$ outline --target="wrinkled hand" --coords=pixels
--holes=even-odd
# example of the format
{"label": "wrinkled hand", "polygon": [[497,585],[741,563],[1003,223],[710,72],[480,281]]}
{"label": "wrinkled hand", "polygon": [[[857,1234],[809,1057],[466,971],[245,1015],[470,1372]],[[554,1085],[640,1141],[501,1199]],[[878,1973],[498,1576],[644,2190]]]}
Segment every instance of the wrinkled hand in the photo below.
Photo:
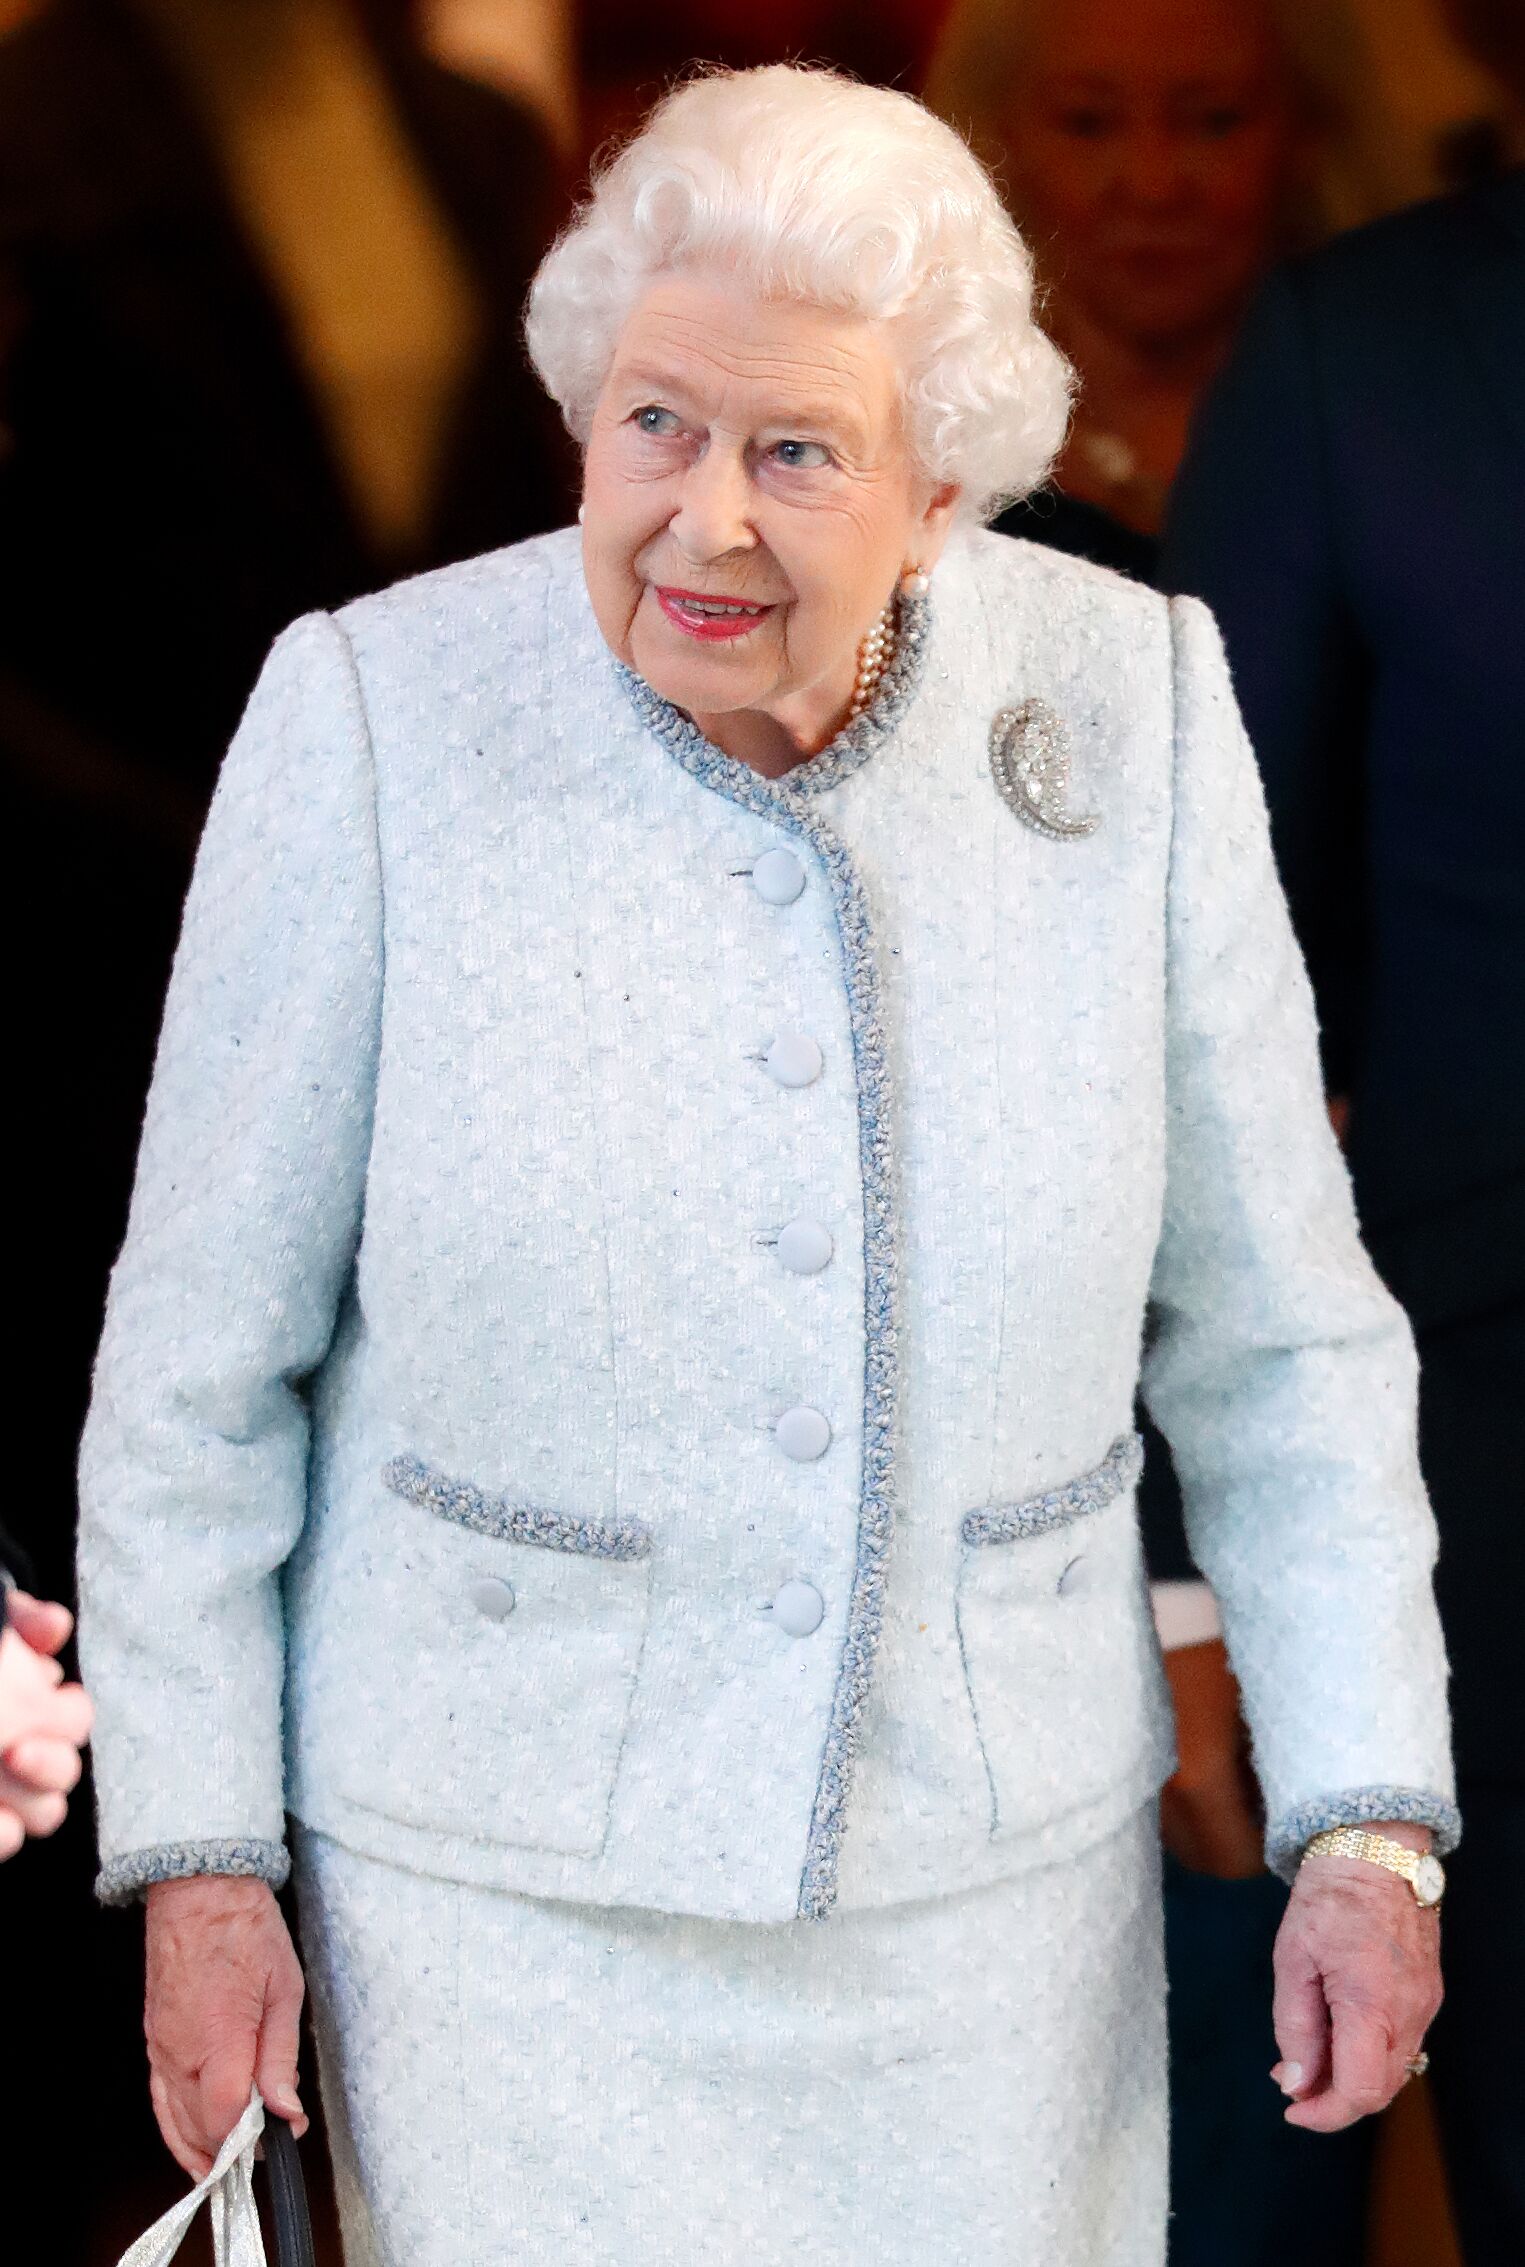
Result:
{"label": "wrinkled hand", "polygon": [[66,1642],[73,1625],[68,1610],[12,1591],[9,1601],[10,1620],[0,1635],[0,1860],[15,1855],[28,1835],[43,1837],[56,1831],[66,1815],[68,1794],[78,1782],[81,1769],[80,1750],[90,1734],[93,1708],[80,1685],[65,1682],[63,1670],[51,1656]]}
{"label": "wrinkled hand", "polygon": [[1161,1833],[1169,1853],[1189,1869],[1225,1879],[1252,1878],[1264,1871],[1263,1824],[1239,1694],[1222,1640],[1171,1649],[1164,1657],[1175,1710],[1178,1768],[1161,1793]]}
{"label": "wrinkled hand", "polygon": [[178,2164],[198,2181],[210,2170],[218,2148],[244,2112],[256,2085],[268,2110],[289,2121],[298,2138],[308,2127],[297,2093],[298,2033],[305,1986],[296,1953],[273,1892],[262,1881],[206,1876],[152,1885],[147,1893],[145,2024],[153,2105],[164,2140]]}
{"label": "wrinkled hand", "polygon": [[[1406,2081],[1406,2060],[1416,2055],[1441,2003],[1438,1910],[1420,1908],[1406,1882],[1361,1859],[1319,1856],[1304,1862],[1296,1878],[1275,1946],[1274,2028],[1281,2057],[1271,2074],[1290,2099],[1286,2122],[1316,2131],[1334,2132],[1387,2105]],[[1429,1846],[1426,1830],[1384,1823],[1370,1829],[1419,1850]]]}

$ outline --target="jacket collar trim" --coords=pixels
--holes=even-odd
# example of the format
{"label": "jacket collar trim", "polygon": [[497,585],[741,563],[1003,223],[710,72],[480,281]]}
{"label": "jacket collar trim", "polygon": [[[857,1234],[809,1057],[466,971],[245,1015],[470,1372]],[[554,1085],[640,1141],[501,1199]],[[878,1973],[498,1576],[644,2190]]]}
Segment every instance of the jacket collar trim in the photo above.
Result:
{"label": "jacket collar trim", "polygon": [[864,1232],[864,1373],[861,1472],[856,1552],[843,1643],[808,1834],[797,1908],[800,1918],[823,1919],[836,1901],[841,1840],[863,1716],[880,1638],[887,1563],[894,1529],[899,1389],[897,1338],[898,1230],[895,1203],[893,1104],[871,918],[863,885],[842,840],[803,799],[792,799],[795,808],[780,813],[784,823],[811,844],[821,861],[831,893],[846,984],[855,1072]]}
{"label": "jacket collar trim", "polygon": [[847,994],[855,1075],[864,1225],[865,1351],[861,1473],[856,1552],[839,1667],[829,1715],[799,1885],[797,1917],[823,1920],[836,1903],[841,1844],[863,1717],[881,1632],[886,1571],[894,1526],[899,1389],[896,1319],[898,1275],[892,1101],[873,930],[866,894],[846,846],[812,805],[813,792],[836,785],[887,741],[923,678],[931,616],[926,595],[901,599],[896,655],[870,707],[818,755],[781,780],[771,782],[713,746],[686,716],[622,663],[616,665],[639,716],[699,782],[805,841],[818,856],[831,896]]}
{"label": "jacket collar trim", "polygon": [[726,754],[706,738],[690,716],[655,691],[635,670],[616,658],[614,668],[641,721],[701,783],[754,811],[773,813],[779,805],[825,792],[854,773],[890,738],[914,698],[923,677],[932,619],[930,595],[897,595],[897,630],[894,656],[868,709],[846,725],[826,747],[778,779],[769,779]]}

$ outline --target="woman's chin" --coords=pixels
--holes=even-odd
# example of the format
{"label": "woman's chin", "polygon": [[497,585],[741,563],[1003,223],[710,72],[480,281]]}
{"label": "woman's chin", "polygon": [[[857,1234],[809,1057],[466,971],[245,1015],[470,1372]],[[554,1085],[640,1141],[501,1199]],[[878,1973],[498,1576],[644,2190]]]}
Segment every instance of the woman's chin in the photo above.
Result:
{"label": "woman's chin", "polygon": [[729,650],[697,647],[694,652],[674,651],[667,640],[637,638],[633,643],[633,666],[658,695],[691,714],[702,712],[718,714],[756,705],[766,691],[760,672]]}

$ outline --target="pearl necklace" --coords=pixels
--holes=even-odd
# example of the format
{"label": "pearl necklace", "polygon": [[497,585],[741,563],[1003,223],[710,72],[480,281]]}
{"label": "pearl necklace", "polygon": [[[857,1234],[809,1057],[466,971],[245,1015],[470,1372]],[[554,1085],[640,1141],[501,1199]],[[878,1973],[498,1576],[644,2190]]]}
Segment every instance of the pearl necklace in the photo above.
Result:
{"label": "pearl necklace", "polygon": [[893,658],[895,642],[895,607],[893,596],[863,641],[859,651],[854,689],[847,720],[851,722],[864,712],[871,702],[885,673]]}

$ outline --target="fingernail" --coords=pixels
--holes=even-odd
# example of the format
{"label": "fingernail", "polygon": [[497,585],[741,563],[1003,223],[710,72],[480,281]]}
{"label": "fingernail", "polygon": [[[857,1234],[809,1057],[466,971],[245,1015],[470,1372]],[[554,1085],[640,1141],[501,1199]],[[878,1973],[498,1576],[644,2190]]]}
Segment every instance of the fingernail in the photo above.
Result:
{"label": "fingernail", "polygon": [[289,2116],[294,2116],[301,2113],[300,2101],[294,2089],[289,2086],[282,2085],[273,2090],[273,2105]]}
{"label": "fingernail", "polygon": [[1271,2076],[1282,2092],[1290,2097],[1302,2083],[1304,2074],[1303,2066],[1297,2061],[1279,2063],[1271,2070]]}

